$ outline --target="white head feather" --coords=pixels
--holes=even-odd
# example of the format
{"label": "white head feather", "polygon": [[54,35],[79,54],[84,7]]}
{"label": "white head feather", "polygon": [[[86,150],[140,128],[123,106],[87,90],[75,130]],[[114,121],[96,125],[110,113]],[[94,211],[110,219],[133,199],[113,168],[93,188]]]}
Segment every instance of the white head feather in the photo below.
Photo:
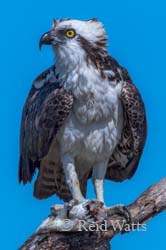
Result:
{"label": "white head feather", "polygon": [[63,20],[57,21],[57,25],[56,27],[57,29],[61,29],[69,27],[71,27],[76,30],[77,34],[81,35],[83,37],[90,42],[96,42],[102,37],[106,39],[106,33],[102,23],[98,21],[95,19],[91,19],[87,21],[73,20],[72,19],[66,20],[65,19]]}
{"label": "white head feather", "polygon": [[53,46],[56,56],[56,60],[61,68],[65,67],[75,67],[78,65],[82,64],[82,62],[86,60],[88,54],[89,56],[90,48],[94,49],[93,54],[96,54],[98,50],[103,50],[103,52],[107,50],[107,44],[106,46],[107,39],[105,30],[101,22],[97,21],[96,19],[92,19],[85,21],[76,20],[70,19],[64,19],[60,20],[56,19],[58,20],[54,20],[52,30],[56,30],[54,31],[58,33],[58,30],[63,30],[74,29],[76,33],[76,36],[72,39],[65,39],[65,43],[60,45],[57,47]]}

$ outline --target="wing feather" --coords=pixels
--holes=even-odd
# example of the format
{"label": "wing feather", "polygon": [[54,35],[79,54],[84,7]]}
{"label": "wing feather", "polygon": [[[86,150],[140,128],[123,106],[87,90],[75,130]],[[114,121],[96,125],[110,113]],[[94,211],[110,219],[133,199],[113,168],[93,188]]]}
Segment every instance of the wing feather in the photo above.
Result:
{"label": "wing feather", "polygon": [[127,71],[123,68],[121,68],[121,72],[123,79],[124,83],[122,89],[120,98],[122,103],[124,115],[124,125],[120,141],[109,160],[107,173],[106,174],[106,178],[111,179],[115,181],[122,181],[131,178],[137,169],[140,158],[145,144],[147,132],[147,127],[145,107],[140,94],[138,90],[134,85],[131,80]]}
{"label": "wing feather", "polygon": [[70,112],[73,102],[73,97],[60,87],[60,83],[56,80],[55,71],[55,67],[53,66],[43,73],[35,80],[25,104],[23,110],[21,126],[20,141],[20,151],[19,174],[19,181],[25,183],[31,180],[35,171],[35,167],[39,167],[39,163],[42,158],[48,153],[51,142],[63,125]]}

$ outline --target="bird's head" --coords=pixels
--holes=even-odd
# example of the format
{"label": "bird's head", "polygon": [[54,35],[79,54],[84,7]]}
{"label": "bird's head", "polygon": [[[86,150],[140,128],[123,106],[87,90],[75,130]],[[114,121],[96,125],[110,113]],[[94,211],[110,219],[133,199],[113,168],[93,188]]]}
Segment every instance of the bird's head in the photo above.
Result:
{"label": "bird's head", "polygon": [[52,29],[41,36],[39,44],[40,48],[41,48],[43,44],[48,45],[52,45],[56,55],[58,58],[66,60],[66,62],[75,61],[75,65],[84,59],[91,60],[95,63],[98,57],[102,56],[107,50],[107,40],[105,31],[101,22],[97,21],[96,19],[92,19],[85,21],[76,20],[68,19],[55,19],[53,22]]}

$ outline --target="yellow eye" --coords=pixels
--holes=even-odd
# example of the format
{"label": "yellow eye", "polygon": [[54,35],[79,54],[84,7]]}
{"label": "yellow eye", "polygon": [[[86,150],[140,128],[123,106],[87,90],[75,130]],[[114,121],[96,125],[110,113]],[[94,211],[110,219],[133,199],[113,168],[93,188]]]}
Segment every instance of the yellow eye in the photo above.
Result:
{"label": "yellow eye", "polygon": [[72,30],[67,30],[66,32],[66,36],[69,38],[73,38],[75,35],[75,31],[71,29]]}

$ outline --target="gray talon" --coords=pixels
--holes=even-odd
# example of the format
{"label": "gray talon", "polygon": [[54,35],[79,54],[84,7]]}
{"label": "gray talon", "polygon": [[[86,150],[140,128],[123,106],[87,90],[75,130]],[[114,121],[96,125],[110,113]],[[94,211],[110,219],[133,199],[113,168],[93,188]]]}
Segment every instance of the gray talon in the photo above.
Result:
{"label": "gray talon", "polygon": [[127,224],[130,224],[131,222],[131,215],[127,207],[123,205],[117,205],[110,207],[108,212],[110,216],[116,215],[116,214],[124,217],[126,221]]}

